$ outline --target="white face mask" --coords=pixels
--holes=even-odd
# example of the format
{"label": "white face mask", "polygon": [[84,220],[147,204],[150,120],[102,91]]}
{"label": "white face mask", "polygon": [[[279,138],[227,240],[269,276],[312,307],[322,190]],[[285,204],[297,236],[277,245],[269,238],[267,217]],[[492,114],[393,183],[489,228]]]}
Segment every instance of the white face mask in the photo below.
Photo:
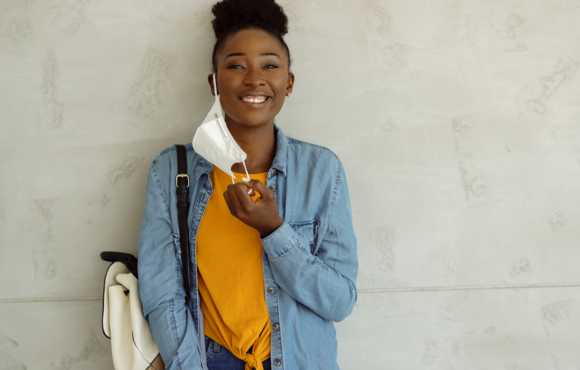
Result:
{"label": "white face mask", "polygon": [[232,165],[236,163],[242,162],[249,181],[249,175],[245,164],[246,154],[238,145],[228,129],[224,119],[217,89],[215,74],[212,74],[213,78],[215,94],[215,102],[202,124],[198,128],[192,140],[192,144],[195,151],[214,165],[232,177],[233,184],[235,177],[231,169]]}

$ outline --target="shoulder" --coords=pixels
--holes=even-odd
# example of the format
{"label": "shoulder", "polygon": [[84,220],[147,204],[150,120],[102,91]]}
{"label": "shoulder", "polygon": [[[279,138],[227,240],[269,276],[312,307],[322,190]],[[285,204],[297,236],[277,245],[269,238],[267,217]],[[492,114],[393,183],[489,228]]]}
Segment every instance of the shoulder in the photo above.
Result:
{"label": "shoulder", "polygon": [[325,189],[331,194],[341,187],[342,179],[344,175],[343,165],[338,157],[334,152],[327,148],[316,144],[310,143],[292,138],[287,138],[288,145],[287,156],[287,173],[290,174],[289,178],[296,182],[296,186],[305,186],[310,188]]}
{"label": "shoulder", "polygon": [[158,154],[155,157],[152,162],[150,166],[150,169],[154,169],[162,167],[165,165],[168,165],[171,161],[171,157],[175,155],[176,150],[176,146],[171,146],[164,149]]}
{"label": "shoulder", "polygon": [[326,147],[304,141],[289,137],[286,137],[288,143],[289,153],[289,160],[295,159],[299,161],[310,160],[314,160],[317,162],[315,163],[306,162],[310,164],[315,164],[323,166],[340,167],[341,163],[339,158],[333,151]]}
{"label": "shoulder", "polygon": [[[163,149],[159,154],[157,154],[151,163],[149,170],[149,177],[152,179],[157,179],[158,184],[163,188],[170,187],[174,184],[175,178],[178,172],[178,166],[177,149],[175,145]],[[192,182],[196,178],[194,175],[196,167],[200,157],[193,149],[191,143],[184,144],[186,151],[187,172]]]}
{"label": "shoulder", "polygon": [[[177,149],[175,145],[163,149],[154,159],[153,159],[149,168],[148,183],[151,184],[152,188],[156,188],[169,199],[175,188],[175,180],[178,173],[178,166]],[[189,175],[190,181],[195,181],[196,177],[194,176],[195,170],[195,165],[199,160],[199,155],[193,149],[191,143],[183,144],[186,150],[187,166],[187,172]]]}
{"label": "shoulder", "polygon": [[[164,149],[158,154],[156,156],[151,163],[150,169],[159,170],[165,168],[170,168],[172,164],[177,163],[177,149],[175,144]],[[186,150],[187,160],[188,164],[194,159],[199,156],[194,150],[191,143],[186,143],[188,144],[183,144]]]}

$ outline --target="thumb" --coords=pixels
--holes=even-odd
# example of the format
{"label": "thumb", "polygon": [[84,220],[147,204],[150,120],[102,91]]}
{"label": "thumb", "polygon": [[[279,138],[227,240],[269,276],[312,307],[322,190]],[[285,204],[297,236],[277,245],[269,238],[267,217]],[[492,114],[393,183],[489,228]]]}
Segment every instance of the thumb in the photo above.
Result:
{"label": "thumb", "polygon": [[[259,194],[263,196],[269,191],[270,191],[261,181],[257,180],[252,180],[246,181],[246,178],[241,179],[245,185],[251,189],[258,192]],[[250,192],[249,195],[254,195],[253,192]]]}

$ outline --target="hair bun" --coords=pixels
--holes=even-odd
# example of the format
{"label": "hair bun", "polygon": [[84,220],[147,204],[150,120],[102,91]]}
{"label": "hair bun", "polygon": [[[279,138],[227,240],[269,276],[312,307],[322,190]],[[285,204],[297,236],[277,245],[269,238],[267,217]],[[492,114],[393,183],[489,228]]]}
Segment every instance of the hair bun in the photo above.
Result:
{"label": "hair bun", "polygon": [[216,17],[212,22],[215,35],[217,39],[226,34],[233,29],[240,29],[248,27],[255,27],[263,29],[277,36],[282,37],[288,32],[288,19],[281,7],[272,0],[222,0],[214,5],[211,10]]}

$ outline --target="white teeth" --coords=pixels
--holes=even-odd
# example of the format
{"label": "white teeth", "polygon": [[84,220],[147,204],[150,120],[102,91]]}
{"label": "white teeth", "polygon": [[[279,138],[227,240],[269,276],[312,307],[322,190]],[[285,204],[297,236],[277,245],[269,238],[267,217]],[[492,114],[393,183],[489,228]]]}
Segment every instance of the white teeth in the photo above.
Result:
{"label": "white teeth", "polygon": [[255,98],[247,98],[245,97],[241,99],[244,101],[254,103],[261,103],[268,99],[266,98],[268,97],[259,98],[253,99]]}

